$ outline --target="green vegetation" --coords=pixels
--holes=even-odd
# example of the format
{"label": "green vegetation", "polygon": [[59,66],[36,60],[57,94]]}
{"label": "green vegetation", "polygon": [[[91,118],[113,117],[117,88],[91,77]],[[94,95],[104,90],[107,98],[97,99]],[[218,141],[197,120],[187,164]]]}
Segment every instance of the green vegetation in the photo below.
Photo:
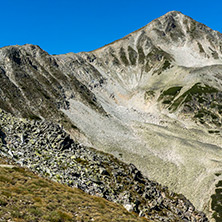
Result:
{"label": "green vegetation", "polygon": [[165,60],[165,61],[162,68],[163,71],[168,69],[169,67],[170,69],[171,63],[167,60]]}
{"label": "green vegetation", "polygon": [[[159,97],[159,101],[161,100],[163,104],[167,105],[167,108],[172,112],[176,111],[179,107],[183,105],[183,112],[190,115],[198,122],[202,124],[213,125],[219,128],[222,124],[221,119],[222,109],[220,105],[222,101],[221,94],[216,88],[206,85],[202,85],[201,83],[196,83],[188,90],[178,97],[176,98],[180,91],[182,87],[174,87],[170,88],[162,93]],[[210,131],[208,133],[215,133],[217,132]]]}
{"label": "green vegetation", "polygon": [[159,97],[158,99],[159,101],[162,100],[162,103],[165,104],[171,104],[175,98],[179,93],[182,87],[180,86],[175,86],[177,87],[172,87],[162,92],[162,93]]}
{"label": "green vegetation", "polygon": [[176,86],[178,87],[172,87],[167,90],[163,92],[163,95],[170,95],[175,97],[180,91],[182,87],[180,86]]}
{"label": "green vegetation", "polygon": [[137,56],[137,52],[130,46],[128,46],[128,49],[129,59],[132,65],[136,65]]}
{"label": "green vegetation", "polygon": [[[201,86],[201,83],[197,83],[183,95],[186,95],[184,96],[189,95],[189,99],[192,95],[197,95],[197,96],[202,94],[205,93],[211,93],[218,92],[218,90],[214,88],[207,85],[203,86]],[[187,99],[188,101],[188,98]]]}
{"label": "green vegetation", "polygon": [[[18,222],[41,221],[39,222],[48,221],[56,222],[75,221],[122,221],[144,221],[148,221],[144,218],[139,218],[137,214],[130,213],[121,206],[99,197],[91,196],[78,189],[65,186],[39,177],[26,169],[18,167],[13,168],[1,167],[0,170],[0,204],[1,208],[0,213],[0,221],[14,221]],[[8,164],[4,159],[0,158],[0,164]]]}
{"label": "green vegetation", "polygon": [[[217,127],[221,127],[221,119],[222,109],[220,104],[221,98],[219,91],[215,88],[207,85],[203,85],[200,83],[196,83],[188,90],[177,98],[176,97],[180,92],[182,87],[178,86],[179,87],[172,87],[162,92],[158,99],[160,101],[172,112],[176,111],[183,104],[183,113],[189,113],[198,121],[202,124],[212,124]],[[217,133],[217,131],[209,131],[209,133]]]}
{"label": "green vegetation", "polygon": [[138,46],[137,48],[139,56],[139,61],[138,59],[139,64],[144,64],[145,56],[143,49],[141,46]]}
{"label": "green vegetation", "polygon": [[217,189],[215,190],[215,194],[212,195],[211,198],[212,199],[211,204],[211,208],[214,212],[212,216],[215,220],[217,222],[222,222],[222,201],[221,203],[222,197],[222,181],[219,181],[218,184],[216,184]]}
{"label": "green vegetation", "polygon": [[219,181],[217,185],[216,183],[216,187],[222,187],[222,181]]}
{"label": "green vegetation", "polygon": [[203,108],[199,110],[198,110],[194,117],[197,118],[201,118],[205,116],[212,116],[213,120],[215,118],[217,118],[215,114],[212,113],[208,110]]}
{"label": "green vegetation", "polygon": [[203,95],[205,94],[214,93],[218,92],[218,90],[212,87],[205,85],[206,86],[201,86],[201,83],[196,83],[196,84],[191,87],[191,88],[178,98],[174,101],[170,108],[171,111],[175,111],[180,106],[183,101],[184,105],[186,103],[188,103],[193,100],[193,98],[194,96],[197,100],[198,98],[199,103],[202,103],[204,100]]}

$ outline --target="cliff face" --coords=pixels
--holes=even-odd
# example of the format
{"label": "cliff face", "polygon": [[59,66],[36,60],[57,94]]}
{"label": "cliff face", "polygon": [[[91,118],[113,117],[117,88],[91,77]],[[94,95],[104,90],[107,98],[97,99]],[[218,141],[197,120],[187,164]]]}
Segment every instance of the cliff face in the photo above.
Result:
{"label": "cliff face", "polygon": [[127,163],[132,163],[142,171],[144,175],[165,185],[176,192],[181,192],[192,201],[197,208],[209,213],[210,207],[211,195],[215,193],[217,183],[221,180],[222,158],[221,146],[222,142],[221,136],[222,110],[221,104],[222,96],[222,78],[221,74],[222,62],[222,38],[221,34],[179,12],[172,11],[153,21],[146,26],[117,41],[91,52],[73,53],[62,55],[51,56],[37,46],[30,45],[5,47],[0,50],[0,107],[13,114],[31,119],[44,119],[58,122],[63,125],[73,138],[81,143],[112,154]]}
{"label": "cliff face", "polygon": [[32,119],[48,118],[57,119],[57,121],[65,124],[67,120],[64,115],[60,110],[61,108],[68,109],[69,105],[68,99],[73,98],[77,98],[93,108],[99,110],[100,108],[96,102],[96,99],[92,92],[88,90],[86,86],[78,81],[75,77],[61,72],[55,59],[37,46],[31,45],[27,45],[23,46],[13,46],[2,48],[1,51],[0,61],[1,67],[0,71],[1,75],[1,107],[8,111],[17,115],[26,117]]}

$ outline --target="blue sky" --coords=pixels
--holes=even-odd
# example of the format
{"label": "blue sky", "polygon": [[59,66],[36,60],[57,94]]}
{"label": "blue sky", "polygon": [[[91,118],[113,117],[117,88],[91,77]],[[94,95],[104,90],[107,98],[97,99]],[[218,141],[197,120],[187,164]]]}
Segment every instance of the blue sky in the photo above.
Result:
{"label": "blue sky", "polygon": [[120,38],[140,28],[156,18],[170,11],[175,10],[180,11],[198,21],[205,24],[213,29],[222,32],[222,1],[198,1],[192,0],[183,1],[175,0],[177,1],[159,0],[155,1],[141,0],[82,0],[78,1],[74,0],[0,0],[1,11],[0,16],[1,26],[0,43],[0,47],[11,45],[20,45],[28,43],[38,45],[51,54],[60,54],[70,52],[90,51]]}

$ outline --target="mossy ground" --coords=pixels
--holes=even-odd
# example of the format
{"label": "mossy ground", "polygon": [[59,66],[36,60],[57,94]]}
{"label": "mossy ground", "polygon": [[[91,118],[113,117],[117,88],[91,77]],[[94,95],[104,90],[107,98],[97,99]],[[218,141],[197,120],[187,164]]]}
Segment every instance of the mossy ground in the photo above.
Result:
{"label": "mossy ground", "polygon": [[[207,124],[219,127],[221,126],[221,113],[222,108],[221,107],[222,95],[220,91],[213,87],[207,85],[203,85],[200,83],[195,83],[190,89],[186,91],[181,95],[179,95],[180,91],[181,91],[182,87],[178,86],[169,88],[161,93],[157,101],[161,101],[165,108],[167,108],[170,112],[174,112],[180,108],[178,107],[182,107],[182,112],[188,114],[192,115],[192,117],[196,122],[200,122],[202,124]],[[212,133],[211,131],[208,133]]]}
{"label": "mossy ground", "polygon": [[[146,219],[140,218],[135,214],[127,212],[122,206],[109,202],[102,198],[91,196],[76,188],[71,188],[39,177],[26,169],[18,167],[10,168],[0,167],[0,221],[14,221],[18,222],[29,221],[51,221],[55,222],[72,221],[141,221],[147,221]],[[0,164],[7,163],[4,159],[0,157]]]}
{"label": "mossy ground", "polygon": [[162,93],[159,97],[158,99],[159,101],[162,100],[162,103],[165,104],[171,104],[175,98],[179,93],[182,87],[178,86],[174,87],[172,87],[162,92]]}
{"label": "mossy ground", "polygon": [[215,190],[215,194],[214,194],[211,196],[212,200],[211,204],[211,208],[214,212],[212,216],[215,220],[217,222],[222,222],[222,201],[221,203],[222,197],[222,181],[219,181],[217,185],[216,184],[217,189]]}

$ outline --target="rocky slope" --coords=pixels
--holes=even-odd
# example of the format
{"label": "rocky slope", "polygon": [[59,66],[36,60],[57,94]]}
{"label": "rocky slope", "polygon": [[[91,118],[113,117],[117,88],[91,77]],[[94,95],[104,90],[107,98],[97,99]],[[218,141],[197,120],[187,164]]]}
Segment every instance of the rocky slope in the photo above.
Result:
{"label": "rocky slope", "polygon": [[89,221],[108,222],[112,221],[131,222],[149,222],[145,217],[139,217],[135,212],[129,212],[122,206],[99,197],[89,195],[77,188],[71,188],[65,185],[40,177],[27,169],[21,167],[10,160],[10,164],[8,159],[0,157],[0,222],[10,221],[14,221],[31,222],[29,221],[47,222],[51,221],[56,222],[85,222]]}
{"label": "rocky slope", "polygon": [[5,47],[0,50],[0,108],[19,116],[35,119],[41,118],[56,121],[64,126],[74,139],[80,143],[112,154],[125,162],[134,164],[144,175],[167,186],[175,192],[182,193],[191,200],[199,210],[203,210],[209,215],[215,211],[211,206],[211,195],[217,195],[218,191],[217,185],[222,178],[222,152],[221,148],[222,140],[221,136],[222,110],[221,106],[222,94],[222,78],[221,74],[222,62],[222,35],[199,23],[179,12],[173,11],[153,21],[146,26],[117,41],[91,52],[73,53],[62,55],[51,56],[37,46],[30,45]]}
{"label": "rocky slope", "polygon": [[140,171],[132,164],[127,165],[110,155],[102,153],[90,148],[85,147],[75,143],[58,125],[43,121],[28,121],[24,119],[15,118],[8,114],[0,110],[0,123],[1,127],[0,132],[1,139],[0,150],[0,154],[12,159],[21,165],[27,167],[43,176],[67,185],[77,187],[86,192],[92,195],[103,197],[108,200],[124,205],[127,210],[136,212],[140,215],[152,220],[159,221],[208,221],[204,214],[195,210],[194,206],[182,195],[178,195],[172,192],[169,192],[167,188],[162,186],[155,182],[151,181],[142,175]]}

